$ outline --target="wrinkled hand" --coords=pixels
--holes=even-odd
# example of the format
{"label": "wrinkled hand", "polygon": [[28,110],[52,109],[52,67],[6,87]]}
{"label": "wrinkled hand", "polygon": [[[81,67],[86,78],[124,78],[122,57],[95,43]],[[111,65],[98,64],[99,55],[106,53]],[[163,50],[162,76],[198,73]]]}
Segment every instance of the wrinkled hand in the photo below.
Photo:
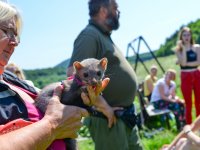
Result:
{"label": "wrinkled hand", "polygon": [[69,106],[61,104],[60,99],[60,98],[62,91],[62,86],[58,86],[54,91],[54,93],[47,107],[47,109],[45,115],[43,119],[46,119],[51,125],[53,129],[53,133],[55,137],[55,139],[72,138],[76,138],[77,136],[77,132],[82,125],[81,121],[82,117],[85,117],[89,115],[87,111],[84,109],[74,106]]}

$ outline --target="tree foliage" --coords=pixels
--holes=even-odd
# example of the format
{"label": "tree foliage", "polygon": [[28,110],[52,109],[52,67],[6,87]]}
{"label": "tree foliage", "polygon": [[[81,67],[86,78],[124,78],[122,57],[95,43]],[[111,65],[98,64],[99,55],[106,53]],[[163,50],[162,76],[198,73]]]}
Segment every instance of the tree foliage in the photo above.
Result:
{"label": "tree foliage", "polygon": [[47,85],[54,82],[59,82],[65,79],[66,79],[66,68],[62,67],[55,67],[53,68],[42,69],[30,70],[24,70],[25,74],[27,79],[33,81],[34,85],[39,88],[42,88]]}
{"label": "tree foliage", "polygon": [[[33,81],[36,87],[42,88],[48,84],[54,82],[60,81],[66,79],[66,69],[69,63],[69,59],[64,60],[64,61],[52,68],[41,69],[31,70],[24,70],[27,79]],[[168,37],[163,45],[161,45],[159,49],[154,51],[154,54],[158,57],[164,57],[173,54],[173,48],[175,47],[178,37],[178,33],[183,26],[181,26],[178,30],[173,33],[170,37]],[[194,22],[191,22],[186,25],[186,26],[190,27],[193,33],[193,37],[196,43],[200,43],[200,19],[199,19]],[[140,54],[140,58],[144,61],[145,61],[149,60],[153,58],[151,54],[149,53],[142,53],[144,54]],[[132,64],[134,64],[135,60],[135,55],[134,57],[128,58],[129,62]]]}
{"label": "tree foliage", "polygon": [[170,55],[174,53],[173,50],[173,49],[175,46],[178,39],[178,34],[181,29],[183,26],[187,26],[191,28],[193,35],[193,36],[195,43],[199,43],[200,45],[200,19],[196,20],[195,22],[191,22],[186,25],[181,26],[178,30],[169,37],[166,39],[165,44],[161,45],[157,52],[156,53],[157,56],[160,57],[166,56]]}

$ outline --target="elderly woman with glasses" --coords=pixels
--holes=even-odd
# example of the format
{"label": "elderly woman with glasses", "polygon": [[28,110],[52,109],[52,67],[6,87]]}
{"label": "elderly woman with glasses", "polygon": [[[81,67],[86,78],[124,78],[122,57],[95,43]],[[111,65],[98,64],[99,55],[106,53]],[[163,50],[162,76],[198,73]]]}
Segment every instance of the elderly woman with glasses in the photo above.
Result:
{"label": "elderly woman with glasses", "polygon": [[[4,79],[4,70],[15,48],[19,43],[19,38],[21,27],[22,21],[19,13],[17,9],[9,4],[0,1],[0,145],[0,149],[21,150],[27,150],[38,149],[42,150],[48,148],[56,150],[56,149],[63,150],[66,148],[63,146],[64,142],[56,139],[73,138],[77,137],[77,131],[81,126],[81,119],[89,114],[85,109],[84,109],[73,106],[65,106],[60,103],[60,96],[62,91],[62,87],[58,86],[55,90],[50,103],[43,118],[40,113],[34,105],[34,96],[22,88]],[[82,97],[85,102],[91,100],[82,92]],[[54,142],[55,140],[57,140],[57,148]],[[106,84],[103,84],[101,88]]]}

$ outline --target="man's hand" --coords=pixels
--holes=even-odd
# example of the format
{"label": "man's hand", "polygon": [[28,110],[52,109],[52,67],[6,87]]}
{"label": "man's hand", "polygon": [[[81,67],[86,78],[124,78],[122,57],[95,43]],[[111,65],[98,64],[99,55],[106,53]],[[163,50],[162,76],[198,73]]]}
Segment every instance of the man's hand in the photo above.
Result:
{"label": "man's hand", "polygon": [[89,106],[94,106],[98,105],[95,103],[99,103],[97,101],[97,99],[101,92],[105,89],[108,84],[110,80],[109,78],[105,78],[100,85],[99,83],[96,88],[94,88],[91,86],[87,86],[88,95],[88,99],[87,96],[85,93],[81,93],[82,98],[84,103],[85,104]]}
{"label": "man's hand", "polygon": [[98,85],[95,89],[91,86],[89,86],[87,87],[88,95],[84,94],[86,93],[81,93],[81,96],[83,100],[84,104],[91,106],[95,106],[96,109],[100,112],[101,112],[107,117],[108,121],[108,127],[111,128],[113,124],[117,123],[116,122],[116,118],[114,114],[115,109],[116,110],[120,110],[124,108],[116,107],[111,107],[101,95],[100,97],[100,93],[105,89],[108,84],[110,80],[109,78],[105,78],[102,82],[102,83]]}

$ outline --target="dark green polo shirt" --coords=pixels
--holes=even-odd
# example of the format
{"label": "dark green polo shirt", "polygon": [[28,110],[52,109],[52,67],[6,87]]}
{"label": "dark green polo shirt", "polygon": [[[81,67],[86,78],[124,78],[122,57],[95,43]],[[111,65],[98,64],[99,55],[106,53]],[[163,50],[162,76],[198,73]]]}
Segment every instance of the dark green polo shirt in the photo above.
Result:
{"label": "dark green polo shirt", "polygon": [[110,34],[111,33],[107,33],[104,29],[94,22],[94,20],[90,20],[88,25],[81,32],[78,36],[74,43],[74,47],[70,63],[69,67],[70,66],[72,66],[73,62],[76,61],[82,61],[83,59],[90,58],[95,58],[100,59],[104,57],[108,58],[108,63],[107,70],[105,74],[105,76],[110,78],[110,82],[106,88],[103,92],[103,96],[106,100],[111,106],[129,106],[133,102],[136,92],[136,76],[134,71],[121,52],[111,39]]}

